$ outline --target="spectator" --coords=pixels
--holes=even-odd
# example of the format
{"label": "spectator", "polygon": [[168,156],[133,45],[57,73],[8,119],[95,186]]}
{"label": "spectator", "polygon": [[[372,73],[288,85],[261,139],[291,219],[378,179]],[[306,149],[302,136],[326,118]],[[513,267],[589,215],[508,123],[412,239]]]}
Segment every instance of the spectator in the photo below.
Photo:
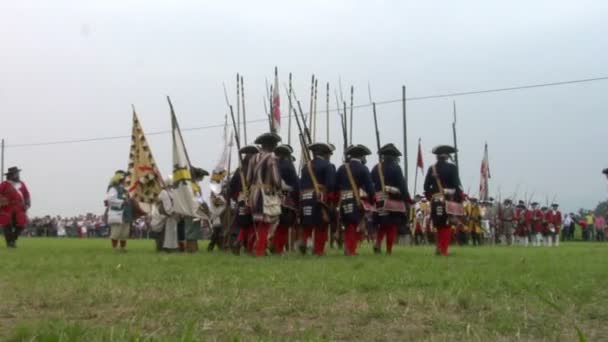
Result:
{"label": "spectator", "polygon": [[595,217],[592,212],[588,212],[587,216],[585,218],[587,224],[588,236],[588,240],[593,241],[595,240],[595,227],[594,225]]}
{"label": "spectator", "polygon": [[606,222],[604,217],[600,215],[597,215],[595,219],[595,226],[594,224],[596,231],[596,240],[599,241],[604,241],[605,239]]}

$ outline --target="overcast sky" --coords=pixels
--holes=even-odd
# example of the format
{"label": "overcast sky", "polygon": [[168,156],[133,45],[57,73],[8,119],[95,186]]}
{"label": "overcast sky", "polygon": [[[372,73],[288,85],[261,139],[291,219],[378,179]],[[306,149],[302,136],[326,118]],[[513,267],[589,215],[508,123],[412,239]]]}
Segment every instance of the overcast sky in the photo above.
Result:
{"label": "overcast sky", "polygon": [[[31,215],[101,213],[107,183],[115,169],[126,168],[130,139],[123,138],[81,143],[16,147],[21,144],[130,135],[131,103],[136,105],[145,132],[167,131],[171,122],[165,96],[171,95],[182,129],[221,124],[227,111],[221,84],[225,83],[234,102],[235,73],[244,74],[248,120],[264,119],[265,78],[271,80],[274,66],[278,66],[282,85],[292,71],[297,94],[307,111],[311,76],[313,72],[324,86],[319,86],[319,122],[325,122],[325,82],[331,84],[331,108],[335,108],[335,91],[340,77],[344,88],[355,85],[355,104],[369,104],[368,82],[375,101],[400,99],[402,84],[410,97],[608,76],[607,60],[608,2],[602,1],[236,1],[118,1],[24,0],[0,2],[1,41],[0,66],[0,136],[6,139],[6,166],[19,165],[34,197]],[[539,202],[556,197],[566,211],[591,206],[606,198],[607,187],[600,170],[608,165],[605,155],[608,102],[608,80],[563,86],[411,102],[407,104],[410,189],[412,191],[417,138],[422,139],[426,167],[432,162],[431,148],[438,143],[451,143],[452,100],[457,103],[461,175],[465,190],[477,193],[484,141],[489,143],[493,195],[509,196],[519,187],[519,197],[533,193]],[[221,128],[184,131],[184,137],[193,163],[210,170],[218,158]],[[393,142],[402,147],[401,103],[377,106],[383,143]],[[354,141],[375,148],[371,107],[354,110]],[[154,154],[165,176],[171,169],[171,139],[169,133],[148,136]],[[337,113],[331,112],[331,141],[342,146]],[[248,124],[249,141],[267,128],[265,122]],[[320,124],[319,139],[325,139],[325,126]],[[283,112],[287,102],[283,93]]]}

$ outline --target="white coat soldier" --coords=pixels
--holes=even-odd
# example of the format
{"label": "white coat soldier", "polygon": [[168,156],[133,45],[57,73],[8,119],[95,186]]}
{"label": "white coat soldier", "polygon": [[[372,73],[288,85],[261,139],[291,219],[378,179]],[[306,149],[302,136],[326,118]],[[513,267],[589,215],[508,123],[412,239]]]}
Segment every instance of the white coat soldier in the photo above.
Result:
{"label": "white coat soldier", "polygon": [[[178,233],[181,229],[180,225],[183,225],[184,237],[185,242],[184,247],[180,246],[180,250],[185,247],[185,251],[189,253],[193,253],[198,251],[198,240],[202,238],[201,233],[202,223],[200,217],[191,217],[187,216],[182,218],[182,219],[178,225]],[[202,217],[206,217],[208,213],[208,207],[204,199],[199,183],[203,181],[204,177],[210,175],[207,171],[201,168],[195,167],[191,167],[193,193],[199,205],[198,213]]]}
{"label": "white coat soldier", "polygon": [[453,201],[457,204],[462,203],[463,197],[463,193],[457,167],[448,161],[451,154],[456,152],[456,148],[446,145],[441,145],[434,148],[432,152],[436,155],[437,159],[436,164],[430,167],[427,172],[424,184],[425,195],[431,202],[431,217],[433,225],[437,231],[437,254],[447,256],[452,233],[447,207],[446,199]]}
{"label": "white coat soldier", "polygon": [[157,250],[168,252],[170,252],[178,250],[178,240],[177,227],[179,219],[179,214],[174,213],[173,194],[173,184],[172,177],[170,176],[165,179],[164,187],[161,191],[158,198],[159,202],[159,213],[165,217],[164,223],[164,227],[160,233],[157,242]]}
{"label": "white coat soldier", "polygon": [[279,172],[278,163],[274,151],[281,139],[276,133],[264,133],[254,141],[261,146],[261,151],[251,159],[247,174],[246,181],[250,186],[249,201],[251,208],[253,218],[256,237],[255,246],[255,256],[265,256],[268,243],[268,237],[270,232],[278,225],[281,212],[281,177]]}
{"label": "white coat soldier", "polygon": [[[118,251],[125,252],[127,241],[130,235],[131,223],[136,219],[137,211],[136,202],[130,199],[127,189],[125,187],[126,173],[121,170],[117,170],[112,178],[108,187],[105,202],[107,209],[107,222],[110,226],[110,237],[113,250]],[[120,249],[117,248],[120,243]]]}

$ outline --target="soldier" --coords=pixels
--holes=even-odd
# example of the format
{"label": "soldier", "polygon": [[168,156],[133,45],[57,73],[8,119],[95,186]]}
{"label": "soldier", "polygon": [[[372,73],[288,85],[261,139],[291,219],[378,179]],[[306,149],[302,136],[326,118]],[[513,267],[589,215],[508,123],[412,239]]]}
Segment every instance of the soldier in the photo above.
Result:
{"label": "soldier", "polygon": [[273,235],[273,247],[274,253],[281,255],[285,250],[288,240],[290,230],[295,226],[299,197],[299,180],[293,162],[293,148],[288,145],[280,145],[275,150],[275,154],[278,159],[279,172],[282,180],[282,210],[278,225]]}
{"label": "soldier", "polygon": [[544,219],[545,221],[544,215],[537,202],[533,202],[531,205],[530,215],[531,219],[531,230],[532,244],[537,247],[541,246],[542,240],[542,236],[544,229]]}
{"label": "soldier", "polygon": [[433,224],[437,231],[437,247],[436,254],[444,256],[448,256],[448,250],[452,234],[451,225],[449,221],[445,199],[451,200],[457,203],[462,203],[463,195],[457,167],[453,164],[448,162],[451,154],[456,152],[455,148],[445,145],[441,145],[434,148],[433,152],[437,157],[437,162],[428,169],[424,184],[424,188],[425,194],[428,199],[432,199],[431,206],[431,216]]}
{"label": "soldier", "polygon": [[335,167],[330,161],[330,157],[332,153],[332,149],[330,145],[323,143],[315,143],[308,146],[313,155],[313,159],[304,165],[301,171],[301,176],[299,185],[300,189],[300,209],[302,232],[299,247],[301,253],[305,255],[307,248],[307,242],[314,232],[313,251],[315,255],[320,256],[324,254],[324,249],[327,238],[328,225],[331,220],[331,216],[332,206],[335,202],[335,176],[336,172]]}
{"label": "soldier", "polygon": [[469,210],[467,214],[468,223],[471,235],[472,241],[474,246],[479,246],[482,244],[483,230],[481,226],[481,221],[482,217],[481,208],[477,199],[475,198],[470,198],[471,205],[469,206]]}
{"label": "soldier", "polygon": [[[504,199],[502,210],[500,212],[500,217],[499,217],[502,228],[502,234],[507,245],[512,245],[513,241],[514,222],[515,216],[515,211],[512,205],[511,199]],[[501,240],[503,239],[501,235]]]}
{"label": "soldier", "polygon": [[519,244],[527,247],[529,242],[529,238],[528,237],[529,233],[530,221],[528,220],[530,217],[524,201],[523,200],[519,200],[518,204],[515,211],[515,219],[517,227],[515,234]]}
{"label": "soldier", "polygon": [[16,243],[27,222],[27,212],[31,205],[30,194],[25,184],[20,178],[20,174],[21,170],[16,167],[10,167],[5,175],[7,179],[0,184],[0,229],[3,229],[7,247],[10,248],[16,248]]}
{"label": "soldier", "polygon": [[552,243],[557,247],[559,246],[560,238],[560,231],[562,224],[562,213],[558,209],[559,205],[556,203],[551,204],[552,208],[549,212],[550,217],[548,218],[550,226],[550,230],[553,229],[552,234]]}
{"label": "soldier", "polygon": [[212,191],[210,195],[209,212],[209,223],[211,231],[210,241],[208,245],[207,250],[211,252],[217,245],[220,250],[224,249],[223,248],[223,236],[224,226],[222,218],[227,206],[225,198],[222,194],[217,194]]}
{"label": "soldier", "polygon": [[336,188],[339,194],[340,204],[340,217],[342,222],[345,227],[344,235],[345,255],[350,256],[355,256],[358,242],[362,237],[361,233],[365,231],[366,216],[372,209],[375,193],[369,170],[364,164],[365,157],[372,152],[366,147],[362,145],[352,145],[345,151],[346,161],[338,170],[336,174]]}
{"label": "soldier", "polygon": [[[199,248],[198,244],[198,240],[202,238],[201,233],[202,222],[200,218],[196,217],[185,216],[178,224],[178,235],[184,239],[180,241],[180,251],[185,251],[189,253],[193,253],[197,252]],[[204,177],[210,175],[207,171],[201,168],[195,167],[191,167],[193,193],[197,202],[199,203],[198,213],[202,216],[208,217],[208,205],[205,203],[199,183],[203,181]],[[183,236],[180,232],[180,229],[183,229]]]}
{"label": "soldier", "polygon": [[247,195],[249,191],[249,185],[245,181],[246,176],[251,158],[259,152],[258,146],[249,145],[241,148],[239,151],[242,157],[242,167],[236,169],[230,181],[229,188],[229,196],[236,204],[234,227],[236,231],[237,237],[233,247],[233,252],[236,254],[240,253],[241,247],[244,247],[247,253],[253,253],[253,246],[255,233],[253,226],[253,220],[247,199]]}
{"label": "soldier", "polygon": [[407,207],[412,201],[409,194],[403,173],[398,163],[398,159],[403,154],[392,144],[387,144],[378,151],[381,160],[373,169],[371,174],[377,196],[376,205],[377,213],[375,218],[378,225],[378,230],[376,238],[376,243],[373,251],[380,254],[382,241],[386,235],[386,248],[387,254],[391,254],[393,245],[397,236],[398,226],[407,221]]}
{"label": "soldier", "polygon": [[265,255],[268,244],[269,233],[271,234],[278,225],[281,212],[281,185],[282,180],[279,172],[278,161],[274,153],[274,151],[281,139],[276,133],[265,133],[256,138],[255,143],[261,145],[261,151],[251,159],[247,174],[246,181],[250,186],[249,201],[253,218],[256,239],[254,249],[255,255],[259,257]]}

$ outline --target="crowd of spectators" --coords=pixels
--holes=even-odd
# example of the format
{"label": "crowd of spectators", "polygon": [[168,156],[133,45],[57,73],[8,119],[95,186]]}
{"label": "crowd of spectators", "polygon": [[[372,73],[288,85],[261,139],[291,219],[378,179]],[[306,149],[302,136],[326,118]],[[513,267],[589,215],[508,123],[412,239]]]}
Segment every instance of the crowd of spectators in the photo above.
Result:
{"label": "crowd of spectators", "polygon": [[[88,214],[71,217],[53,216],[35,217],[31,218],[23,234],[27,236],[46,237],[53,237],[64,238],[68,237],[75,238],[88,238],[109,237],[109,226],[106,224],[103,215]],[[131,230],[131,238],[145,238],[149,237],[149,231],[147,223],[143,217],[134,223]]]}

